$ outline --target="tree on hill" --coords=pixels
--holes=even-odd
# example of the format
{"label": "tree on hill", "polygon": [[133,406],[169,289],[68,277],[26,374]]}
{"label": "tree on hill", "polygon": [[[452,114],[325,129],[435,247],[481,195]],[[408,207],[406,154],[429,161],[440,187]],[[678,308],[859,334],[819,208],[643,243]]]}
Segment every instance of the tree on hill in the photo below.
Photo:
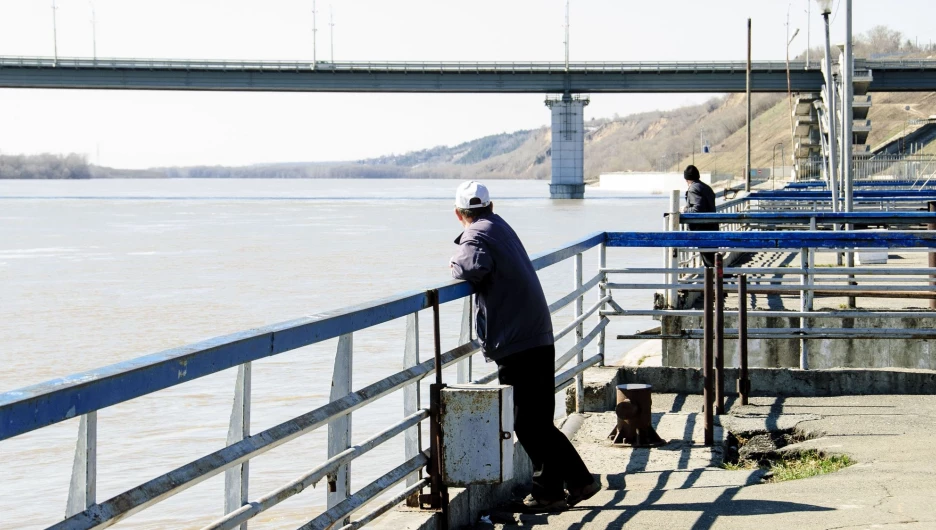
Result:
{"label": "tree on hill", "polygon": [[46,154],[35,155],[0,155],[0,179],[86,179],[91,178],[91,172],[86,156],[73,153],[65,155]]}

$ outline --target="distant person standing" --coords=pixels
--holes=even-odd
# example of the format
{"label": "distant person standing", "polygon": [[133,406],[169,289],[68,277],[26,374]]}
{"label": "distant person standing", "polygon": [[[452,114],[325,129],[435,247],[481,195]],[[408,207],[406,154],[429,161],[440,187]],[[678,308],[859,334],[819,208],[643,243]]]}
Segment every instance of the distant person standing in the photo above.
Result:
{"label": "distant person standing", "polygon": [[[711,213],[716,211],[715,204],[715,194],[711,187],[700,180],[700,173],[694,165],[688,165],[684,172],[684,178],[688,187],[685,195],[686,205],[683,211],[687,213]],[[691,231],[719,231],[719,223],[708,223],[704,224],[689,224],[687,228]],[[714,267],[714,253],[706,252],[700,253],[705,267]]]}
{"label": "distant person standing", "polygon": [[493,205],[486,186],[470,180],[458,186],[455,199],[455,215],[465,229],[455,242],[459,246],[450,263],[453,277],[467,281],[474,287],[476,295],[475,313],[477,333],[482,342],[482,352],[487,360],[497,363],[499,383],[514,386],[515,433],[534,464],[533,491],[523,502],[525,511],[553,511],[565,509],[591,497],[600,490],[600,483],[595,480],[571,443],[553,422],[555,409],[554,367],[555,359],[554,337],[550,312],[540,281],[525,249],[514,230],[499,216],[493,213]]}

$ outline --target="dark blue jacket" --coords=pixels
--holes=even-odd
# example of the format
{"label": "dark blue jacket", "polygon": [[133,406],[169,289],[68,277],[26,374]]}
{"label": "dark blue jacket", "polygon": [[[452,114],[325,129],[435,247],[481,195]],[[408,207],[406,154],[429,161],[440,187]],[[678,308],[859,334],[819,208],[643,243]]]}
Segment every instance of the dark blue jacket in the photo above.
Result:
{"label": "dark blue jacket", "polygon": [[453,278],[469,281],[477,291],[475,308],[477,333],[483,344],[483,353],[488,360],[499,361],[515,353],[532,348],[552,345],[554,340],[550,313],[542,287],[526,251],[514,230],[499,216],[493,213],[475,220],[454,242],[460,246],[451,261]]}
{"label": "dark blue jacket", "polygon": [[[716,212],[716,200],[715,193],[709,185],[697,180],[691,183],[686,192],[685,197],[687,205],[684,209],[684,213],[709,213]],[[706,223],[704,224],[692,224],[688,225],[688,230],[693,231],[719,231],[719,223]]]}

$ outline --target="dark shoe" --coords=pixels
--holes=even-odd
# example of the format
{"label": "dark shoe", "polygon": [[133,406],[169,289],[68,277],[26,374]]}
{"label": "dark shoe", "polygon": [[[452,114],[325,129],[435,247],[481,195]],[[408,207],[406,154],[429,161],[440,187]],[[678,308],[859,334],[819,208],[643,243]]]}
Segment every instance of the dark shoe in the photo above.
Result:
{"label": "dark shoe", "polygon": [[561,499],[550,501],[540,500],[535,498],[531,495],[528,495],[522,502],[522,507],[526,512],[531,513],[556,512],[566,510],[569,506],[565,499]]}
{"label": "dark shoe", "polygon": [[591,498],[601,490],[601,485],[599,481],[593,480],[594,481],[590,484],[581,488],[571,490],[566,501],[569,507],[572,507],[583,501]]}

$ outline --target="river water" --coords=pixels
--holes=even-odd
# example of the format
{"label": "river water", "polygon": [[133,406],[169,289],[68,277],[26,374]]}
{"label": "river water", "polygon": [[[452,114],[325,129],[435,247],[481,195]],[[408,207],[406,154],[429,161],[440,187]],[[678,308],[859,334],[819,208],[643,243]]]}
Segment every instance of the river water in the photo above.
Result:
{"label": "river water", "polygon": [[[447,262],[460,229],[451,208],[456,181],[407,180],[188,180],[0,181],[0,393],[231,332],[292,319],[438,283],[448,278]],[[224,446],[236,371],[230,370],[99,411],[97,501],[103,500]],[[667,201],[661,196],[639,196],[589,189],[585,201],[549,201],[546,182],[490,181],[495,210],[517,229],[529,253],[538,253],[597,230],[644,231],[660,229]],[[63,518],[78,422],[71,420],[0,443],[0,529],[41,528]],[[251,432],[258,432],[327,403],[336,339],[254,363]],[[213,478],[118,524],[117,528],[197,528],[223,514],[223,475]],[[324,428],[251,460],[250,493],[254,500],[325,460]],[[401,369],[405,323],[402,318],[354,336],[354,388],[359,388]],[[323,483],[255,518],[250,528],[295,528],[315,516],[324,504]],[[402,396],[398,393],[354,413],[354,441],[362,440],[402,418]],[[402,461],[402,436],[354,462],[352,489],[359,488]],[[572,289],[572,260],[540,271],[548,300],[553,301]],[[608,249],[610,266],[659,266],[660,250]],[[608,363],[621,356],[631,344],[614,341],[614,335],[652,326],[651,320],[614,320],[608,329]],[[461,302],[442,306],[443,350],[456,346]],[[625,307],[649,307],[652,295],[648,290],[614,298]],[[422,359],[429,357],[431,313],[422,312]],[[585,256],[585,279],[591,278],[597,266],[596,250]],[[570,319],[570,309],[556,315],[557,329]],[[475,375],[491,370],[478,356]],[[562,353],[572,346],[568,337],[556,346]]]}

